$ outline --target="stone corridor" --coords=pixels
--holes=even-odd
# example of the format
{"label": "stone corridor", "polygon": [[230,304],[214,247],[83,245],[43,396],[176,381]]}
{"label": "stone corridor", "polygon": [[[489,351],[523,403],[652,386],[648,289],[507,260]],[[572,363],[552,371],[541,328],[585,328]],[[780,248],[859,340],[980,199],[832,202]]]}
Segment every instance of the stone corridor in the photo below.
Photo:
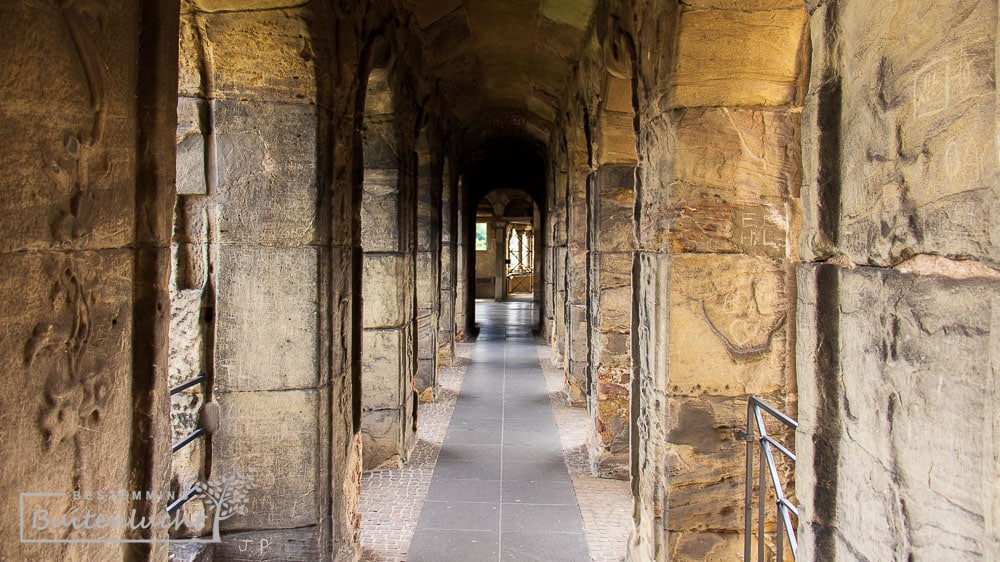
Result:
{"label": "stone corridor", "polygon": [[[0,368],[0,560],[92,560],[206,562],[400,560],[485,552],[485,558],[525,556],[539,543],[566,557],[635,562],[737,561],[749,541],[776,556],[778,523],[796,538],[798,562],[1000,561],[1000,0],[1,0],[0,22]],[[747,480],[747,408],[761,400],[798,421],[785,437],[796,458],[756,481]],[[90,513],[114,525],[72,525],[73,515]],[[779,486],[789,492],[788,505],[766,499]]]}

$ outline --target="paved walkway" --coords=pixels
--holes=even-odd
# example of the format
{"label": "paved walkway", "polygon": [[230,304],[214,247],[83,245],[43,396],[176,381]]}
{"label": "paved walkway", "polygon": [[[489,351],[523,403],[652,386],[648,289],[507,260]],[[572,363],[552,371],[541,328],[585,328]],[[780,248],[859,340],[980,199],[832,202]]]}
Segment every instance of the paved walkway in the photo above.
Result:
{"label": "paved walkway", "polygon": [[441,388],[436,403],[421,405],[420,441],[410,464],[402,469],[371,472],[364,476],[361,507],[363,560],[389,561],[518,560],[621,561],[632,516],[627,482],[599,480],[589,474],[584,446],[588,416],[585,411],[567,406],[563,392],[561,370],[539,367],[548,364],[549,347],[535,343],[529,329],[534,311],[529,303],[477,303],[477,318],[482,330],[473,350],[469,344],[459,346],[460,363],[473,351],[467,367],[442,369]]}

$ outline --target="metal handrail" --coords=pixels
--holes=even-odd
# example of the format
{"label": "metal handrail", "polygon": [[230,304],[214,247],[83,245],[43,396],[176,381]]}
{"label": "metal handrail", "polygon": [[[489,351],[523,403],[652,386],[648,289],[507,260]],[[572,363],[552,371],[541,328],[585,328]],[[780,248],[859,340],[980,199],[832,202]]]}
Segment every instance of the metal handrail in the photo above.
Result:
{"label": "metal handrail", "polygon": [[755,396],[751,396],[748,401],[746,430],[739,430],[739,435],[746,443],[746,475],[744,517],[744,562],[751,562],[752,548],[752,540],[753,482],[751,477],[754,469],[753,462],[754,445],[758,443],[760,450],[758,480],[758,493],[757,558],[758,562],[765,562],[765,545],[764,536],[766,509],[767,475],[775,494],[775,504],[780,521],[776,528],[776,562],[784,562],[784,535],[786,535],[792,554],[793,561],[797,559],[797,543],[795,529],[791,519],[793,515],[797,521],[799,514],[798,509],[787,497],[777,471],[774,453],[775,449],[794,464],[796,460],[795,454],[787,447],[770,436],[764,424],[763,412],[768,414],[793,431],[797,429],[799,423]]}

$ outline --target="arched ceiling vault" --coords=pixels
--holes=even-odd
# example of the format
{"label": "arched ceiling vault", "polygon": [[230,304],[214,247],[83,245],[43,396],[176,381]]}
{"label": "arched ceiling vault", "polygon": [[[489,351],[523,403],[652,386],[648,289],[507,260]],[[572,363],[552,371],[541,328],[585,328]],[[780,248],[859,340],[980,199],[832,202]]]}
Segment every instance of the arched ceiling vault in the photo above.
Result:
{"label": "arched ceiling vault", "polygon": [[545,143],[556,117],[556,103],[571,75],[592,22],[596,0],[399,0],[413,16],[412,23],[422,44],[426,67],[440,82],[442,93],[470,144],[501,138],[523,138]]}

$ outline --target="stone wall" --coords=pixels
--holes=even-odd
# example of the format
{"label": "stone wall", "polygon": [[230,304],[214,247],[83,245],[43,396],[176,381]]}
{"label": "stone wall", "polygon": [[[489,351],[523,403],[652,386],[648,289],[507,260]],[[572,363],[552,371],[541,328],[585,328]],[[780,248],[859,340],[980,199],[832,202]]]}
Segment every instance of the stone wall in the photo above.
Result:
{"label": "stone wall", "polygon": [[800,558],[811,559],[930,560],[988,560],[1000,557],[1000,475],[997,400],[998,314],[998,193],[996,79],[997,2],[949,0],[934,2],[810,2],[813,56],[811,85],[803,119],[804,191],[803,265],[799,267],[798,357],[800,390],[800,462],[795,469],[802,509]]}
{"label": "stone wall", "polygon": [[25,539],[93,539],[166,538],[164,533],[68,529],[31,532],[35,508],[47,508],[53,520],[76,508],[135,510],[141,516],[159,512],[164,503],[128,500],[100,505],[71,499],[70,492],[127,489],[166,491],[169,404],[166,398],[170,218],[173,201],[175,93],[162,87],[177,82],[177,3],[168,1],[131,2],[109,9],[89,3],[57,3],[14,0],[0,5],[0,17],[11,29],[0,42],[0,52],[6,62],[0,70],[0,110],[5,144],[0,156],[4,173],[0,181],[0,307],[4,320],[0,336],[5,384],[0,400],[4,421],[0,430],[4,451],[0,466],[0,536],[0,559],[110,559],[124,555],[164,557],[165,549],[147,544],[124,549],[120,544],[49,544],[20,542],[19,502],[23,493],[62,494],[56,498],[25,498]]}

